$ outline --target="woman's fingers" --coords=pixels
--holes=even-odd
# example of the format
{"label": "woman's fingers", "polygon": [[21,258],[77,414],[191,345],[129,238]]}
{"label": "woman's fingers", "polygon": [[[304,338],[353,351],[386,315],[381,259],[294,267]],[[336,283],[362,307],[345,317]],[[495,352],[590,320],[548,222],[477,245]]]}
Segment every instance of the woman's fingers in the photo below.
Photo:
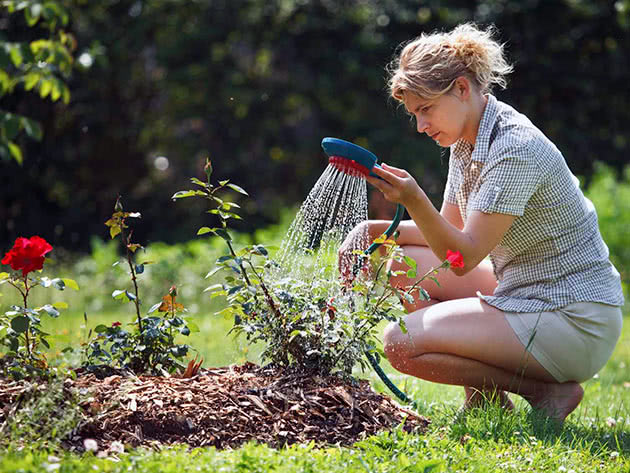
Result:
{"label": "woman's fingers", "polygon": [[390,172],[390,173],[402,178],[410,176],[409,175],[409,174],[406,170],[399,168],[391,166],[385,163],[382,163],[381,166],[386,170]]}

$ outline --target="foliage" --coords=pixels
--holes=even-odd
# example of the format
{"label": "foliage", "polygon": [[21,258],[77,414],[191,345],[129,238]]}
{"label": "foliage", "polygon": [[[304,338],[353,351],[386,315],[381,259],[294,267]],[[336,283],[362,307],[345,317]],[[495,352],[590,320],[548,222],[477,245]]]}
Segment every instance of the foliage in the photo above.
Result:
{"label": "foliage", "polygon": [[[402,299],[413,302],[412,294],[423,280],[431,276],[441,268],[464,266],[460,254],[449,252],[449,256],[439,268],[432,269],[403,293],[389,283],[391,277],[405,272],[389,270],[392,262],[406,263],[410,268],[407,273],[409,277],[416,278],[416,261],[403,255],[402,249],[384,235],[377,241],[386,247],[386,256],[377,262],[373,278],[357,277],[347,282],[329,278],[317,278],[310,282],[277,273],[277,264],[263,245],[246,246],[236,250],[227,229],[229,220],[241,217],[232,209],[240,207],[218,196],[229,188],[246,195],[243,189],[226,180],[211,184],[212,167],[209,160],[206,165],[207,183],[195,178],[190,180],[201,189],[176,192],[172,199],[201,197],[215,207],[207,212],[219,216],[220,227],[203,227],[198,230],[197,235],[211,233],[222,238],[228,246],[229,254],[216,259],[216,267],[205,277],[210,277],[221,271],[225,272],[224,282],[209,286],[205,291],[210,293],[210,298],[226,296],[227,306],[217,314],[234,319],[234,333],[245,336],[250,343],[263,342],[262,357],[278,366],[328,374],[335,371],[350,375],[357,362],[365,367],[364,352],[377,352],[378,338],[375,328],[383,321],[398,321],[404,331]],[[420,297],[424,300],[430,299],[425,290],[419,288]],[[361,251],[356,256],[363,262],[366,258]]]}
{"label": "foliage", "polygon": [[29,294],[37,285],[45,288],[52,287],[61,291],[68,287],[78,290],[78,286],[74,280],[65,278],[52,278],[30,274],[42,270],[45,260],[45,255],[53,249],[44,239],[35,236],[29,239],[18,237],[13,248],[7,252],[2,261],[3,264],[10,264],[13,269],[12,273],[0,272],[0,285],[7,284],[14,287],[19,293],[22,299],[22,305],[11,305],[9,310],[0,316],[0,343],[7,351],[0,361],[0,369],[5,376],[9,375],[17,379],[34,375],[48,375],[48,365],[44,350],[51,347],[48,341],[49,334],[41,329],[41,315],[47,315],[56,319],[60,314],[59,310],[69,308],[65,302],[57,302],[30,309],[28,303]]}
{"label": "foliage", "polygon": [[185,344],[177,344],[175,338],[177,334],[188,336],[193,331],[198,331],[196,324],[187,317],[182,317],[182,313],[186,310],[183,305],[177,302],[177,289],[174,284],[161,301],[153,305],[148,311],[146,317],[141,314],[141,300],[139,295],[138,276],[144,273],[144,269],[151,261],[137,262],[134,257],[137,251],[144,248],[139,244],[131,241],[132,234],[127,223],[128,218],[140,218],[140,212],[124,212],[119,196],[112,215],[106,222],[112,239],[120,235],[124,247],[133,289],[117,289],[113,291],[112,297],[123,302],[132,302],[136,313],[136,320],[129,324],[130,330],[123,329],[121,322],[114,322],[110,327],[100,324],[94,328],[95,336],[86,343],[86,359],[84,363],[89,370],[97,370],[111,367],[130,370],[138,374],[150,372],[154,374],[169,373],[185,367],[180,363],[188,353],[189,346]]}
{"label": "foliage", "polygon": [[46,384],[32,383],[27,393],[22,395],[18,401],[6,408],[4,416],[0,415],[0,446],[7,448],[37,448],[43,450],[57,449],[83,418],[83,412],[79,404],[79,393],[69,389],[64,384],[64,376],[60,373],[56,373]]}
{"label": "foliage", "polygon": [[[100,221],[118,192],[126,196],[146,217],[135,226],[140,241],[182,242],[203,224],[201,206],[168,206],[168,196],[182,188],[207,154],[222,164],[222,175],[257,193],[242,211],[245,221],[234,228],[248,232],[278,220],[280,209],[301,202],[321,172],[325,161],[319,145],[323,136],[339,136],[369,148],[382,160],[410,170],[439,208],[446,172],[445,152],[415,133],[406,115],[386,99],[384,69],[399,44],[421,33],[450,28],[462,20],[496,25],[516,68],[507,91],[498,91],[499,98],[515,106],[556,143],[577,175],[590,175],[594,161],[603,160],[619,169],[627,161],[630,90],[627,86],[630,64],[626,56],[630,39],[630,1],[488,0],[467,3],[460,0],[373,0],[327,1],[267,0],[192,2],[186,0],[152,1],[123,0],[69,1],[69,30],[77,41],[75,68],[69,85],[76,100],[66,107],[36,100],[16,89],[6,106],[43,123],[44,141],[26,143],[24,150],[30,157],[19,170],[14,165],[0,179],[0,242],[8,242],[33,228],[48,228],[47,240],[89,252],[90,236],[101,234]],[[19,21],[0,22],[0,35],[13,39],[26,35]],[[169,168],[156,167],[165,157]]]}
{"label": "foliage", "polygon": [[[5,9],[12,19],[18,14],[22,14],[28,28],[34,30],[38,27],[48,33],[48,37],[25,41],[9,41],[0,36],[0,97],[12,94],[18,85],[26,92],[37,92],[42,99],[50,99],[53,103],[60,99],[67,105],[70,99],[70,93],[65,81],[69,78],[73,64],[72,52],[76,46],[76,41],[73,35],[61,29],[69,24],[69,12],[64,2],[51,0],[2,0],[0,8]],[[28,137],[40,141],[44,135],[40,123],[23,115],[0,109],[0,159],[7,160],[13,159],[22,165],[23,151],[16,141],[23,130]]]}
{"label": "foliage", "polygon": [[630,280],[630,246],[628,240],[630,233],[630,166],[626,167],[620,180],[612,168],[600,162],[595,165],[596,171],[584,193],[593,203],[597,210],[599,225],[602,236],[610,251],[611,260],[621,274],[622,280],[626,286],[626,297],[630,298],[627,285]]}

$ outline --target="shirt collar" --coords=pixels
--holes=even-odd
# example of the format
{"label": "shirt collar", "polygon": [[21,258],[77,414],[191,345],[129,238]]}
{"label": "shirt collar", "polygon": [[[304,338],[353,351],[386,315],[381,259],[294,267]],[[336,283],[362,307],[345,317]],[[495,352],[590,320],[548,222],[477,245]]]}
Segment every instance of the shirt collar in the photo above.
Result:
{"label": "shirt collar", "polygon": [[487,94],[488,99],[481,118],[474,148],[472,148],[472,145],[461,139],[454,143],[451,148],[452,152],[456,158],[461,158],[467,161],[469,159],[483,163],[487,159],[491,133],[497,117],[498,109],[496,98],[492,94]]}

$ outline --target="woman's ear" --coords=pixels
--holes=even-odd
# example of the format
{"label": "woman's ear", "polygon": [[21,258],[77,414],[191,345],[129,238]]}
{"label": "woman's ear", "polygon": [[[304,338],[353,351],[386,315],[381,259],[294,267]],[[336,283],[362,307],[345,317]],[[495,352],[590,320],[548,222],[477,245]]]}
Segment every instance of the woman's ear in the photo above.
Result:
{"label": "woman's ear", "polygon": [[471,93],[471,85],[469,80],[465,76],[461,76],[456,79],[455,84],[455,89],[457,96],[460,100],[465,101],[470,97]]}

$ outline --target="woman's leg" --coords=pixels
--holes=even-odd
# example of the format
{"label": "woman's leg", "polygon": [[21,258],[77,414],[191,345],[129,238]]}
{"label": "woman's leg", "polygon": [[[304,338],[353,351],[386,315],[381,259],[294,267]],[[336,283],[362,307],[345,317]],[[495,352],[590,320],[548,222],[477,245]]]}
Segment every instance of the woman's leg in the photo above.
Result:
{"label": "woman's leg", "polygon": [[[415,300],[413,304],[403,301],[405,308],[410,312],[444,301],[476,296],[477,291],[488,295],[493,294],[497,284],[491,263],[485,260],[480,265],[464,276],[460,277],[449,271],[440,270],[437,274],[432,274],[440,283],[439,287],[433,280],[427,280],[420,284],[431,296],[431,301],[419,301],[418,291],[414,293]],[[488,400],[496,397],[502,406],[510,410],[514,406],[504,391],[484,391],[464,386],[465,394],[465,400],[464,409],[484,406]],[[439,267],[442,263],[427,246],[405,246],[403,248],[406,256],[412,257],[417,263],[417,271],[419,278],[433,268]],[[393,285],[400,288],[410,287],[417,279],[410,279],[402,275],[390,279]],[[391,270],[404,270],[409,269],[403,264],[393,263]]]}
{"label": "woman's leg", "polygon": [[393,367],[405,373],[434,382],[465,386],[481,391],[507,391],[521,395],[534,407],[540,409],[551,417],[561,421],[576,408],[582,398],[583,390],[577,382],[558,383],[527,351],[512,330],[501,311],[475,297],[442,302],[419,310],[408,315],[405,321],[409,333],[403,334],[398,324],[390,324],[386,330],[384,340],[384,350]]}

